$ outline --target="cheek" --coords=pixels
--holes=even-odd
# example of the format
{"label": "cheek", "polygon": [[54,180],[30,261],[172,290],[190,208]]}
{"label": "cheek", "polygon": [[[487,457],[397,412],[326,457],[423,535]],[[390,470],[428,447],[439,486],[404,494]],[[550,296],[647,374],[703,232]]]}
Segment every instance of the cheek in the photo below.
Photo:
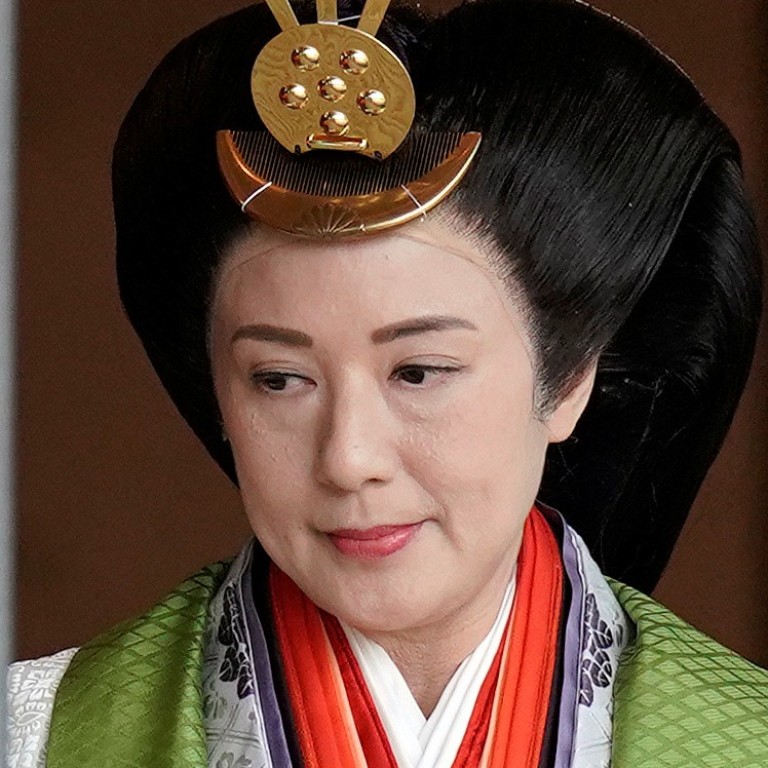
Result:
{"label": "cheek", "polygon": [[533,416],[531,401],[532,388],[524,381],[517,384],[507,376],[492,379],[455,403],[455,410],[447,411],[428,429],[418,451],[411,455],[410,472],[436,503],[441,519],[441,527],[452,546],[475,557],[497,558],[503,555],[517,536],[538,492],[547,442],[543,427]]}
{"label": "cheek", "polygon": [[308,525],[305,511],[312,508],[307,502],[306,485],[306,471],[289,446],[281,445],[264,447],[260,439],[240,445],[234,450],[242,504],[253,533],[273,559],[285,569],[298,550],[298,544],[304,540]]}
{"label": "cheek", "polygon": [[222,413],[233,453],[240,490],[246,512],[254,527],[279,522],[282,527],[287,526],[294,510],[299,510],[306,501],[308,483],[312,476],[312,438],[305,430],[287,429],[276,429],[260,417],[257,410],[236,402],[222,403]]}
{"label": "cheek", "polygon": [[410,461],[430,466],[433,475],[447,488],[460,492],[462,488],[479,493],[489,493],[529,479],[537,485],[536,468],[538,456],[547,448],[543,425],[534,418],[532,404],[532,385],[525,376],[487,375],[463,389],[459,395],[431,418],[417,424],[412,431]]}

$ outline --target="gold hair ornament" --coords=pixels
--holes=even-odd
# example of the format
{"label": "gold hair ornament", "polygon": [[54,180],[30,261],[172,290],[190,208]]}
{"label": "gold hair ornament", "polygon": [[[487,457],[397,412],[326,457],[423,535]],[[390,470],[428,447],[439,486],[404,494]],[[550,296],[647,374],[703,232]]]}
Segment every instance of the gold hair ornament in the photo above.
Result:
{"label": "gold hair ornament", "polygon": [[415,95],[410,76],[399,58],[375,36],[391,0],[367,0],[357,28],[345,27],[337,17],[337,0],[317,0],[317,23],[300,25],[288,0],[266,0],[282,31],[260,51],[252,70],[251,93],[260,117],[268,132],[219,131],[216,139],[220,168],[231,192],[247,215],[283,231],[311,236],[349,235],[376,232],[421,217],[450,193],[465,173],[479,146],[480,134],[409,134],[415,115]]}

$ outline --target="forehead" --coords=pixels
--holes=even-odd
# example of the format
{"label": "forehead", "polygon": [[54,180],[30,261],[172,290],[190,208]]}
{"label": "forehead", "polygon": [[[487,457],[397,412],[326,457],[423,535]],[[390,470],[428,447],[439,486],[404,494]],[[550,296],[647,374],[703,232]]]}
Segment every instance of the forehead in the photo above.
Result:
{"label": "forehead", "polygon": [[263,226],[254,226],[246,236],[236,241],[225,255],[216,278],[216,294],[220,293],[233,283],[242,283],[248,274],[254,274],[290,277],[290,284],[298,288],[302,282],[300,273],[323,274],[325,267],[329,273],[339,266],[363,270],[367,267],[373,280],[384,265],[390,278],[396,280],[399,276],[403,284],[429,275],[443,285],[450,276],[458,278],[472,274],[485,280],[495,290],[507,293],[509,287],[499,276],[493,250],[458,232],[450,225],[441,221],[431,220],[412,223],[392,233],[355,239],[331,240],[316,240],[291,236]]}
{"label": "forehead", "polygon": [[260,227],[234,244],[224,260],[218,276],[210,320],[213,334],[230,334],[236,325],[266,322],[340,339],[363,332],[366,337],[378,327],[426,316],[457,316],[484,330],[503,345],[504,339],[519,338],[531,360],[536,356],[525,305],[492,265],[499,263],[490,250],[443,224],[421,221],[384,235],[348,240],[314,240],[297,238]]}

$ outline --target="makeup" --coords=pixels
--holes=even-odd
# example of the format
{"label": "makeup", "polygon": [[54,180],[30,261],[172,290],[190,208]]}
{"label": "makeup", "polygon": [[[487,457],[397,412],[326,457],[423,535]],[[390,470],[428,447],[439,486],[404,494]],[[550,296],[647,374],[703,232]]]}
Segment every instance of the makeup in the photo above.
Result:
{"label": "makeup", "polygon": [[388,525],[365,529],[340,529],[327,534],[331,542],[338,551],[347,556],[369,559],[378,559],[387,557],[405,548],[417,534],[423,523],[418,523],[404,525]]}

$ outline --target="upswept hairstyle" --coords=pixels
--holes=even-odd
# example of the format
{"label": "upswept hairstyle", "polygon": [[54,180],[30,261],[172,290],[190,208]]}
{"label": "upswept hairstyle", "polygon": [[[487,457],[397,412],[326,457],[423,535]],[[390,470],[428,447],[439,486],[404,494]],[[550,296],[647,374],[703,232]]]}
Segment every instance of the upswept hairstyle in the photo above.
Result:
{"label": "upswept hairstyle", "polygon": [[[606,573],[649,591],[659,577],[701,482],[731,421],[752,357],[760,305],[760,269],[755,226],[744,195],[737,144],[683,73],[639,35],[614,19],[574,0],[477,0],[434,19],[422,19],[404,6],[390,10],[380,36],[408,64],[417,94],[416,130],[470,130],[483,132],[482,146],[466,178],[445,206],[469,230],[492,242],[505,258],[501,269],[520,287],[530,310],[545,408],[556,402],[599,355],[596,389],[572,439],[551,448],[539,497],[559,509],[584,537]],[[218,20],[182,42],[161,62],[134,103],[120,131],[114,153],[113,178],[119,285],[124,306],[161,380],[180,411],[216,461],[236,481],[231,453],[222,439],[206,346],[208,303],[217,266],[230,244],[248,231],[248,221],[226,191],[215,160],[215,132],[219,129],[262,129],[250,97],[249,72],[259,51],[280,29],[262,3]],[[297,8],[301,22],[314,21],[311,5]]]}

